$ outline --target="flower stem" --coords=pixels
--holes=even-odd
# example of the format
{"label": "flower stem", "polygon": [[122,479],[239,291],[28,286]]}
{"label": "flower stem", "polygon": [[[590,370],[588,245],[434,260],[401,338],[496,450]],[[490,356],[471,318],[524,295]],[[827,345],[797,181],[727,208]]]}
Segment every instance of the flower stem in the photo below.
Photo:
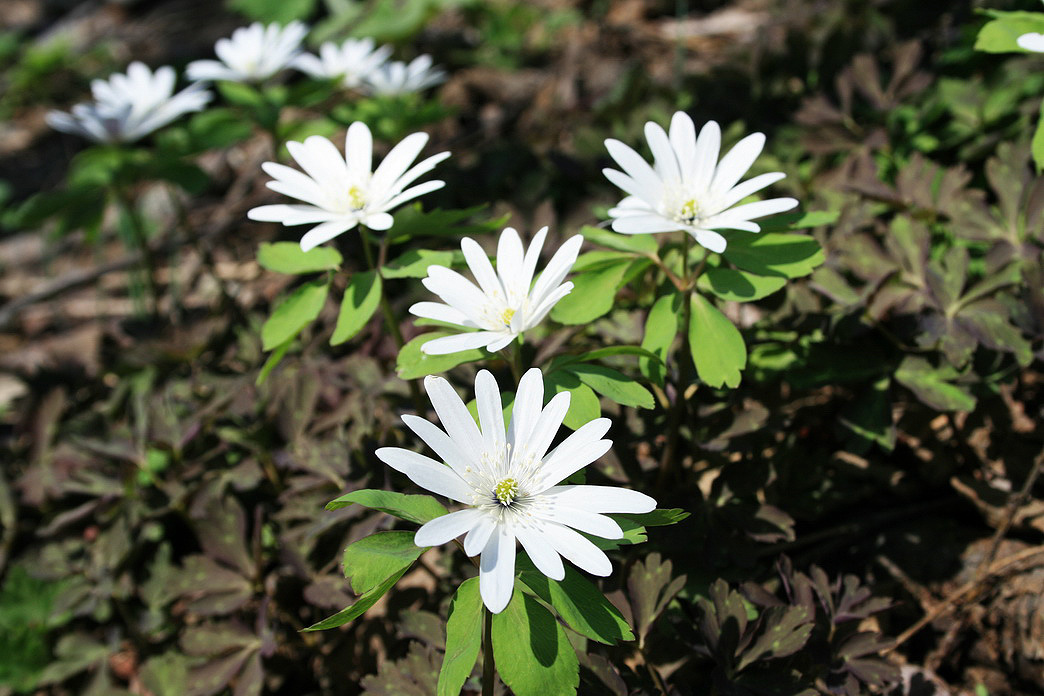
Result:
{"label": "flower stem", "polygon": [[521,335],[517,339],[512,342],[510,350],[511,367],[516,384],[520,381],[523,373],[522,348]]}
{"label": "flower stem", "polygon": [[[406,343],[386,293],[383,281],[380,286],[380,304],[386,325],[400,351]],[[369,230],[360,224],[359,229],[365,258],[370,268],[379,275],[386,251],[386,244],[382,242],[379,259],[375,262]],[[418,413],[423,413],[425,407],[416,380],[407,380],[411,396]]]}
{"label": "flower stem", "polygon": [[159,296],[156,281],[156,262],[146,237],[142,220],[129,193],[121,188],[117,188],[115,195],[119,207],[126,224],[123,228],[130,237],[126,241],[137,247],[144,269],[144,284],[149,306],[148,311],[154,316],[158,315],[158,308]]}
{"label": "flower stem", "polygon": [[[681,426],[685,419],[686,407],[686,394],[692,366],[691,351],[688,340],[688,326],[690,319],[691,295],[695,286],[695,277],[689,277],[688,261],[691,244],[691,237],[683,232],[683,245],[682,272],[687,284],[682,292],[682,304],[679,328],[683,336],[676,361],[679,367],[675,393],[674,406],[668,415],[667,440],[661,458],[657,486],[658,490],[666,490],[671,483],[677,468],[677,453]],[[701,272],[706,259],[706,255],[697,270],[696,276]]]}
{"label": "flower stem", "polygon": [[492,643],[492,614],[489,609],[484,607],[483,610],[483,668],[481,681],[482,691],[482,696],[493,696],[495,687],[495,664]]}

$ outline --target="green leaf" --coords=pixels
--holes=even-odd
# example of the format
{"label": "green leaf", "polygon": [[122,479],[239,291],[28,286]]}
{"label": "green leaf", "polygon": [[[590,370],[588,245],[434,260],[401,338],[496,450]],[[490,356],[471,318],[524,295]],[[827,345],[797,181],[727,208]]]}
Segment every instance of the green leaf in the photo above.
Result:
{"label": "green leaf", "polygon": [[643,358],[639,359],[639,369],[646,378],[660,386],[664,384],[667,355],[678,333],[683,297],[680,293],[672,292],[658,298],[650,310],[645,325],[645,331],[641,346],[655,355],[659,361]]}
{"label": "green leaf", "polygon": [[850,446],[850,450],[857,454],[865,453],[874,442],[887,452],[891,452],[895,446],[897,434],[893,421],[891,403],[888,394],[890,378],[884,377],[879,379],[868,389],[861,390],[860,396],[840,415],[839,423],[851,432],[855,442]]}
{"label": "green leaf", "polygon": [[516,588],[509,605],[502,612],[492,616],[492,637],[494,657],[500,677],[516,696],[574,696],[579,683],[579,669],[577,657],[563,629],[551,614],[536,599]]}
{"label": "green leaf", "polygon": [[697,280],[697,287],[706,293],[713,294],[724,300],[742,302],[758,300],[779,290],[786,284],[786,278],[778,276],[761,276],[739,270],[723,268],[712,268],[704,272]]}
{"label": "green leaf", "polygon": [[500,218],[467,224],[461,224],[485,210],[486,206],[482,205],[464,209],[423,211],[418,203],[399,209],[394,216],[394,225],[387,233],[390,244],[397,244],[418,237],[430,236],[443,237],[458,237],[466,235],[481,235],[500,229],[507,220],[506,215]]}
{"label": "green leaf", "polygon": [[631,260],[624,260],[615,263],[601,270],[582,273],[571,278],[574,285],[572,291],[556,304],[551,312],[551,318],[557,322],[569,325],[586,324],[602,316],[611,310],[614,304],[616,292],[622,283],[630,265]]}
{"label": "green leaf", "polygon": [[344,572],[356,594],[363,594],[376,587],[389,577],[407,568],[427,549],[416,545],[414,541],[415,531],[383,531],[363,538],[349,545],[344,551],[342,565]]}
{"label": "green leaf", "polygon": [[438,676],[437,696],[459,696],[464,683],[470,675],[475,665],[480,651],[483,615],[483,606],[479,591],[479,578],[473,577],[463,582],[456,591],[450,605],[446,628],[446,647],[444,659]]}
{"label": "green leaf", "polygon": [[657,508],[647,513],[615,513],[611,516],[619,522],[622,518],[632,522],[644,526],[670,526],[682,521],[690,516],[690,513],[680,508],[662,509]]}
{"label": "green leaf", "polygon": [[307,252],[302,251],[299,242],[280,242],[272,243],[262,242],[258,251],[257,258],[259,265],[269,270],[286,274],[299,274],[338,269],[343,261],[341,254],[334,247],[316,247]]}
{"label": "green leaf", "polygon": [[326,279],[305,284],[296,289],[283,303],[278,306],[262,327],[261,333],[263,349],[267,351],[281,345],[296,336],[306,326],[317,318],[325,302],[330,287]]}
{"label": "green leaf", "polygon": [[232,110],[227,108],[213,108],[196,114],[188,121],[187,126],[188,131],[193,140],[194,150],[200,150],[224,148],[249,138],[252,132],[250,124]]}
{"label": "green leaf", "polygon": [[423,278],[427,275],[428,267],[434,265],[449,267],[463,262],[463,253],[459,251],[437,251],[425,249],[410,249],[381,268],[381,275],[386,278]]}
{"label": "green leaf", "polygon": [[649,409],[654,408],[654,400],[652,394],[640,384],[614,369],[590,363],[575,363],[568,366],[565,370],[577,376],[579,380],[600,394],[616,402],[626,406]]}
{"label": "green leaf", "polygon": [[740,333],[727,317],[708,300],[694,292],[691,297],[689,332],[689,342],[692,356],[699,378],[709,386],[718,387],[725,385],[731,388],[737,387],[741,380],[741,372],[746,364],[746,346]]}
{"label": "green leaf", "polygon": [[722,255],[736,267],[761,276],[778,276],[788,278],[795,278],[807,275],[824,262],[824,254],[817,241],[813,238],[802,234],[768,233],[755,234],[724,232],[729,244]]}
{"label": "green leaf", "polygon": [[447,331],[435,331],[419,335],[410,341],[400,350],[397,361],[396,370],[400,379],[409,380],[443,372],[464,363],[490,358],[490,353],[482,349],[474,349],[443,355],[426,355],[421,350],[421,346],[428,341],[441,337],[455,334],[461,332]]}
{"label": "green leaf", "polygon": [[261,369],[255,381],[256,386],[264,384],[270,374],[282,360],[293,343],[293,338],[290,338],[280,345],[276,347],[266,360]]}
{"label": "green leaf", "polygon": [[659,247],[654,237],[650,234],[628,235],[620,234],[609,230],[591,226],[584,226],[580,231],[586,240],[607,248],[619,251],[630,252],[643,255],[656,255]]}
{"label": "green leaf", "polygon": [[762,233],[802,229],[808,229],[836,223],[840,215],[840,211],[812,211],[804,212],[796,211],[767,218],[759,221]]}
{"label": "green leaf", "polygon": [[957,376],[956,371],[949,367],[933,368],[927,360],[916,356],[906,356],[895,373],[895,379],[908,388],[924,403],[940,411],[973,411],[977,400],[963,388],[949,382]]}
{"label": "green leaf", "polygon": [[339,345],[354,337],[369,321],[379,305],[382,291],[382,282],[380,276],[373,270],[354,274],[345,290],[336,326],[330,340],[330,345]]}
{"label": "green leaf", "polygon": [[564,579],[560,581],[553,580],[540,573],[526,556],[519,556],[517,562],[521,570],[520,581],[542,600],[551,605],[563,620],[575,631],[593,640],[610,645],[623,641],[633,640],[633,635],[628,624],[619,611],[596,586],[572,568],[567,566]]}
{"label": "green leaf", "polygon": [[992,11],[987,13],[994,18],[983,26],[978,35],[974,46],[976,50],[992,53],[1029,52],[1017,45],[1018,36],[1028,33],[1044,33],[1044,13],[1019,11],[1010,12]]}
{"label": "green leaf", "polygon": [[319,622],[302,630],[308,632],[338,627],[357,618],[370,608],[397,582],[409,568],[404,568],[364,594],[353,604]]}
{"label": "green leaf", "polygon": [[419,524],[424,524],[438,517],[448,514],[447,509],[432,496],[408,494],[374,489],[360,489],[341,496],[326,505],[326,510],[335,510],[354,504],[377,510],[401,519]]}
{"label": "green leaf", "polygon": [[227,0],[229,7],[240,12],[252,20],[268,23],[274,22],[285,25],[294,20],[307,20],[314,11],[318,0]]}
{"label": "green leaf", "polygon": [[564,425],[570,429],[575,430],[587,423],[601,416],[601,410],[598,398],[590,387],[580,382],[579,377],[575,374],[561,370],[554,370],[545,377],[545,401],[555,393],[567,391],[571,394],[570,405],[564,420]]}

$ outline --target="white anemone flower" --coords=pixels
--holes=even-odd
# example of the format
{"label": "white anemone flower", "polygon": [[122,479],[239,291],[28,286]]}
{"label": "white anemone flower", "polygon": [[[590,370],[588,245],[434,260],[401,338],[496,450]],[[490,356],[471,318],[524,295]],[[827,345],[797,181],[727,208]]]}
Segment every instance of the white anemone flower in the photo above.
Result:
{"label": "white anemone flower", "polygon": [[1044,34],[1040,33],[1029,33],[1021,35],[1017,39],[1017,45],[1026,50],[1040,53],[1044,53]]}
{"label": "white anemone flower", "polygon": [[722,131],[714,120],[704,125],[697,140],[693,120],[683,112],[676,112],[672,118],[669,136],[657,123],[647,122],[644,131],[656,163],[652,167],[634,150],[618,140],[609,139],[604,142],[610,154],[623,171],[607,168],[602,171],[609,180],[629,195],[609,211],[614,231],[626,234],[656,233],[684,230],[706,249],[720,253],[726,248],[726,239],[714,229],[735,229],[757,233],[761,228],[751,219],[791,210],[799,203],[793,198],[776,198],[734,206],[748,196],[785,177],[782,172],[767,173],[739,183],[763,149],[766,137],[760,133],[749,135],[737,144],[718,162]]}
{"label": "white anemone flower", "polygon": [[212,94],[200,85],[194,84],[174,95],[176,77],[174,69],[169,66],[160,67],[154,73],[140,61],[129,64],[127,74],[115,73],[106,80],[95,80],[90,84],[95,102],[75,105],[70,112],[49,111],[44,119],[52,128],[103,143],[133,142],[166,125],[186,113],[200,110],[212,99]]}
{"label": "white anemone flower", "polygon": [[534,367],[521,377],[509,426],[505,429],[500,392],[491,372],[483,370],[476,375],[475,387],[479,425],[446,379],[428,376],[424,385],[445,431],[419,416],[403,415],[404,423],[433,450],[440,461],[405,449],[389,447],[376,450],[378,458],[410,478],[416,485],[469,507],[426,522],[416,533],[415,544],[424,547],[441,545],[464,534],[463,548],[468,556],[479,554],[480,593],[487,608],[497,614],[508,605],[514,587],[516,538],[539,571],[555,581],[564,579],[563,557],[590,574],[607,577],[613,569],[605,553],[579,532],[609,539],[623,538],[619,524],[603,513],[644,513],[655,509],[656,500],[640,492],[611,486],[557,484],[607,453],[612,441],[603,438],[612,423],[606,418],[595,419],[580,428],[547,453],[569,407],[570,393],[559,393],[542,409],[544,386],[540,370]]}
{"label": "white anemone flower", "polygon": [[369,75],[366,81],[367,91],[376,96],[395,96],[419,92],[443,82],[447,75],[440,68],[432,68],[433,60],[430,55],[425,54],[417,57],[408,64],[400,61],[387,62]]}
{"label": "white anemone flower", "polygon": [[343,87],[351,89],[357,88],[387,61],[392,51],[391,46],[383,46],[376,48],[373,40],[369,38],[362,39],[349,39],[339,46],[331,41],[320,45],[319,56],[306,53],[296,57],[293,66],[317,79],[338,80]]}
{"label": "white anemone flower", "polygon": [[496,271],[478,243],[468,237],[462,240],[461,247],[470,270],[478,282],[477,286],[460,274],[446,267],[435,265],[428,266],[428,276],[421,282],[446,303],[426,302],[415,303],[409,310],[414,315],[479,330],[435,339],[422,344],[422,352],[433,355],[450,353],[482,347],[492,352],[504,348],[520,334],[540,323],[556,303],[573,289],[573,282],[562,282],[575,263],[583,238],[580,234],[570,238],[557,250],[534,285],[533,278],[548,228],[540,228],[525,253],[517,231],[510,227],[503,230],[498,243]]}
{"label": "white anemone flower", "polygon": [[236,29],[230,38],[219,39],[215,45],[215,52],[219,60],[200,60],[190,63],[187,68],[188,78],[195,81],[210,80],[220,80],[238,82],[259,82],[267,79],[289,66],[300,54],[300,46],[309,29],[302,22],[294,21],[284,27],[275,22],[266,26],[258,22]]}
{"label": "white anemone flower", "polygon": [[252,220],[282,223],[288,226],[319,223],[303,236],[300,243],[302,250],[307,251],[360,224],[375,230],[388,230],[394,221],[388,211],[405,202],[443,187],[445,183],[440,180],[430,180],[409,188],[405,188],[451,155],[445,151],[413,164],[428,140],[427,133],[415,133],[407,136],[388,153],[376,170],[372,170],[372,137],[369,129],[363,122],[355,122],[348,127],[344,157],[331,141],[323,136],[311,136],[303,142],[287,142],[287,149],[305,173],[272,161],[261,166],[275,180],[267,183],[268,188],[306,203],[266,205],[251,209],[246,215]]}

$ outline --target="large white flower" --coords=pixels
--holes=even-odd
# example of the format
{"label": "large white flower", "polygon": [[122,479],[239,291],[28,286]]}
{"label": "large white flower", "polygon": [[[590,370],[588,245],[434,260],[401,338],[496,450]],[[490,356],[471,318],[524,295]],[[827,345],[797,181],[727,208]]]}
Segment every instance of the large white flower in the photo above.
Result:
{"label": "large white flower", "polygon": [[219,39],[215,45],[215,52],[220,60],[200,60],[190,63],[187,68],[187,74],[190,80],[222,80],[238,82],[255,82],[267,79],[290,65],[300,53],[300,45],[308,30],[307,26],[300,22],[294,21],[284,27],[276,23],[265,26],[258,22],[236,29],[230,38]]}
{"label": "large white flower", "polygon": [[784,177],[783,172],[767,173],[739,183],[762,150],[766,137],[760,133],[749,135],[738,143],[718,162],[721,134],[718,124],[712,120],[704,125],[697,139],[692,119],[683,112],[676,112],[672,119],[669,136],[657,123],[646,122],[645,133],[655,161],[652,167],[635,151],[620,141],[609,139],[605,141],[608,151],[623,171],[607,168],[602,171],[609,180],[630,195],[609,211],[614,231],[627,234],[653,233],[685,230],[701,245],[714,252],[724,252],[727,240],[714,229],[735,229],[759,233],[760,227],[751,219],[792,209],[799,202],[792,198],[777,198],[734,206],[743,199]]}
{"label": "large white flower", "polygon": [[479,426],[447,380],[429,375],[424,384],[445,431],[419,416],[403,416],[404,423],[434,451],[440,461],[402,448],[381,448],[376,456],[420,486],[469,507],[429,521],[416,532],[415,543],[419,546],[437,546],[465,534],[463,545],[468,556],[479,554],[480,593],[487,608],[495,614],[503,610],[510,600],[514,586],[516,538],[539,571],[556,581],[564,578],[563,557],[589,573],[605,577],[613,569],[605,553],[577,531],[609,539],[621,539],[623,531],[614,520],[602,513],[642,513],[655,509],[655,500],[639,492],[610,486],[557,484],[606,453],[612,442],[603,438],[612,423],[604,417],[591,421],[567,437],[552,452],[547,452],[568,410],[570,393],[559,393],[542,409],[544,387],[541,372],[535,367],[522,376],[515,398],[510,424],[505,431],[499,387],[489,371],[479,371],[475,384]]}
{"label": "large white flower", "polygon": [[319,56],[306,53],[299,56],[294,60],[294,66],[313,77],[321,79],[337,79],[345,88],[357,88],[386,62],[392,51],[390,46],[375,47],[374,41],[369,38],[362,39],[349,39],[339,46],[331,41],[320,45]]}
{"label": "large white flower", "polygon": [[481,347],[494,351],[504,348],[521,333],[537,325],[560,299],[572,290],[573,282],[562,282],[576,260],[583,238],[579,234],[565,242],[556,252],[534,285],[533,278],[547,232],[546,227],[540,229],[525,253],[517,231],[507,227],[499,238],[496,271],[478,243],[468,237],[462,240],[461,247],[470,270],[478,282],[478,287],[460,274],[446,267],[435,265],[429,266],[427,277],[421,282],[446,303],[420,302],[409,308],[414,315],[480,330],[431,340],[421,346],[426,354],[445,354]]}
{"label": "large white flower", "polygon": [[313,135],[302,142],[287,142],[287,149],[305,173],[275,162],[266,162],[261,167],[276,180],[267,183],[268,188],[302,201],[306,204],[282,204],[261,206],[248,211],[248,218],[259,221],[279,222],[288,226],[319,223],[301,238],[301,248],[306,251],[335,237],[360,224],[375,230],[388,230],[394,221],[388,211],[405,202],[445,186],[442,180],[429,180],[409,189],[405,188],[449,156],[449,152],[440,153],[413,164],[429,137],[424,133],[414,133],[401,140],[386,156],[376,170],[372,170],[372,137],[367,125],[357,121],[348,128],[344,158],[328,138]]}
{"label": "large white flower", "polygon": [[201,110],[213,96],[200,85],[192,85],[177,94],[173,93],[176,80],[175,70],[168,66],[159,67],[154,73],[140,61],[129,64],[126,74],[116,73],[107,80],[94,80],[91,84],[94,103],[77,104],[70,112],[50,111],[45,117],[48,124],[57,130],[82,136],[98,142],[134,142],[186,113]]}
{"label": "large white flower", "polygon": [[1029,33],[1021,35],[1017,39],[1017,45],[1026,50],[1035,52],[1044,53],[1044,34],[1038,33]]}
{"label": "large white flower", "polygon": [[376,96],[394,96],[418,92],[443,82],[446,76],[445,72],[438,68],[433,68],[433,61],[430,55],[425,54],[417,57],[408,64],[400,61],[387,62],[369,75],[366,80],[367,91]]}

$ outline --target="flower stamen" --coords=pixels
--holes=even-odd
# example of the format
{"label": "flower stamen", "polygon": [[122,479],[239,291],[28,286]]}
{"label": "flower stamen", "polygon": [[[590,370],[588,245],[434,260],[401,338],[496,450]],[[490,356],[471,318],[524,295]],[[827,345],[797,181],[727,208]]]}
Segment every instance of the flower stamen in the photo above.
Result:
{"label": "flower stamen", "polygon": [[364,192],[356,185],[352,185],[348,191],[348,197],[352,210],[362,210],[366,205],[366,200]]}
{"label": "flower stamen", "polygon": [[518,495],[519,491],[519,487],[517,481],[513,478],[504,478],[493,488],[493,496],[499,504],[505,507],[509,507]]}
{"label": "flower stamen", "polygon": [[513,318],[516,313],[515,309],[508,308],[503,311],[500,317],[501,322],[505,327],[510,327]]}

